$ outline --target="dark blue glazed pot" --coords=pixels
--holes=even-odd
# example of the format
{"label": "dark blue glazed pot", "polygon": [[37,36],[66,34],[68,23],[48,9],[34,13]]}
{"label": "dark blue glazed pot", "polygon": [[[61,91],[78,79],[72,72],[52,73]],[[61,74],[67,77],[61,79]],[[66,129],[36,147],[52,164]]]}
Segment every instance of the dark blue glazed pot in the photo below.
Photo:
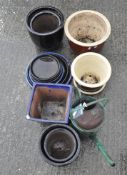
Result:
{"label": "dark blue glazed pot", "polygon": [[26,19],[27,28],[32,40],[36,45],[37,46],[45,50],[49,50],[50,51],[58,49],[60,45],[63,38],[64,28],[63,30],[64,24],[64,17],[61,11],[58,9],[54,7],[50,6],[40,6],[42,7],[38,7],[30,11],[27,16]]}

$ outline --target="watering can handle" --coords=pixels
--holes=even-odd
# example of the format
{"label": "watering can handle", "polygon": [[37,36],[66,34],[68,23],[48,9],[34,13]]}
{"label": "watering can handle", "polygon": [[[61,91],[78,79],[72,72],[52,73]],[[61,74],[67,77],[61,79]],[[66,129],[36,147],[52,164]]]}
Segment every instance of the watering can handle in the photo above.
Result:
{"label": "watering can handle", "polygon": [[109,98],[103,98],[103,101],[99,103],[104,107],[107,105],[107,104],[109,100],[107,99]]}
{"label": "watering can handle", "polygon": [[100,98],[102,99],[98,99],[94,101],[88,103],[84,103],[85,107],[88,107],[92,105],[97,103],[101,103],[101,104],[104,108],[108,102],[108,99],[106,98]]}

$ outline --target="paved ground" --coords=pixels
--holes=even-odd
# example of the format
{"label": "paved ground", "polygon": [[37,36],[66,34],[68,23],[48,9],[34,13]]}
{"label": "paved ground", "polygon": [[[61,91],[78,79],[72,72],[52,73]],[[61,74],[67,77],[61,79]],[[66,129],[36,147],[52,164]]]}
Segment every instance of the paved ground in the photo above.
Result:
{"label": "paved ground", "polygon": [[[127,175],[127,129],[127,77],[126,79],[127,71],[127,36],[126,38],[127,30],[127,13],[126,9],[127,5],[127,1],[125,0],[67,0],[0,0],[0,83],[0,160],[0,175],[51,175],[49,174],[58,175],[118,175]],[[98,97],[105,96],[109,98],[110,102],[107,107],[105,124],[100,133],[98,134],[111,156],[113,157],[117,164],[114,168],[109,167],[101,155],[97,150],[94,144],[89,140],[83,141],[80,156],[75,162],[68,166],[59,168],[51,166],[44,162],[38,148],[38,143],[42,129],[39,124],[32,122],[25,121],[26,107],[28,103],[31,91],[26,84],[24,76],[25,76],[25,69],[30,60],[36,55],[36,50],[29,37],[25,25],[25,19],[26,15],[31,8],[41,5],[46,5],[46,4],[55,6],[61,9],[65,15],[65,18],[74,11],[81,9],[93,9],[101,12],[107,16],[111,23],[112,27],[112,35],[103,49],[102,54],[108,58],[112,65],[113,72],[112,77],[104,91]],[[64,37],[64,43],[61,52],[66,55],[70,59],[74,59],[74,56],[69,49],[67,41]]]}

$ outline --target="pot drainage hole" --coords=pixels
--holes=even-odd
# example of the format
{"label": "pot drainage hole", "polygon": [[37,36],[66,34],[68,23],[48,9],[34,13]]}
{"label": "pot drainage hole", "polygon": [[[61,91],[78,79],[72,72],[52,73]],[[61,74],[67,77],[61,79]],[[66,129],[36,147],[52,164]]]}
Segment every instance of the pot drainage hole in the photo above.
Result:
{"label": "pot drainage hole", "polygon": [[99,78],[95,75],[91,73],[87,73],[85,74],[81,77],[81,81],[82,81],[88,84],[95,84],[99,82]]}

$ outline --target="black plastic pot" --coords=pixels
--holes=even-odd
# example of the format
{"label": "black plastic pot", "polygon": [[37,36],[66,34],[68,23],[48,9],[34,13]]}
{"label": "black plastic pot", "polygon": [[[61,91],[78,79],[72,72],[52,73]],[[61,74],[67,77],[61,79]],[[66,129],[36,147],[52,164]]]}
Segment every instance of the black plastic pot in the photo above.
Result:
{"label": "black plastic pot", "polygon": [[27,27],[28,30],[33,42],[39,47],[43,48],[45,50],[54,50],[58,49],[60,45],[63,38],[64,28],[63,30],[64,22],[64,17],[61,11],[58,9],[54,7],[50,6],[42,6],[34,9],[29,12],[26,19]]}
{"label": "black plastic pot", "polygon": [[66,125],[58,124],[54,125],[52,125],[46,128],[43,132],[41,137],[40,146],[41,151],[44,158],[46,162],[52,165],[57,166],[63,166],[68,164],[72,162],[78,157],[80,149],[80,140],[78,135],[75,131],[75,130],[70,127]]}

